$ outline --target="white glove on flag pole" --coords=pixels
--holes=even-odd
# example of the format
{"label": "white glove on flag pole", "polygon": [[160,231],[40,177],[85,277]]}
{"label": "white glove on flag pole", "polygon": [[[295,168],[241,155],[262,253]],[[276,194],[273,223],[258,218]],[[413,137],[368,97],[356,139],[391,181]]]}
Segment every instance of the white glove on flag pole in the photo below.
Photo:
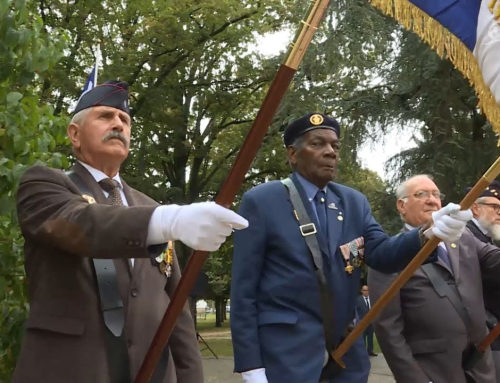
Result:
{"label": "white glove on flag pole", "polygon": [[424,233],[428,238],[432,238],[432,234],[446,242],[455,242],[460,238],[465,228],[468,221],[472,219],[472,212],[468,209],[462,211],[460,205],[452,203],[449,203],[448,205],[438,211],[431,214],[434,222],[433,226]]}

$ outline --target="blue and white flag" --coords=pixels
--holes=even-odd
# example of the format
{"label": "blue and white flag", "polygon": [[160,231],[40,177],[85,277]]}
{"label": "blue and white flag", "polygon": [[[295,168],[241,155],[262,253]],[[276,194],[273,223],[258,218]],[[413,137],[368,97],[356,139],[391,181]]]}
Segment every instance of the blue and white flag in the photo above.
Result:
{"label": "blue and white flag", "polygon": [[83,96],[85,94],[97,86],[98,65],[99,61],[99,55],[97,55],[95,64],[90,73],[85,83],[82,93],[79,98],[77,102],[78,103]]}
{"label": "blue and white flag", "polygon": [[373,5],[394,18],[418,35],[443,57],[447,57],[473,84],[480,99],[480,106],[492,124],[496,132],[500,134],[500,0],[370,0]]}

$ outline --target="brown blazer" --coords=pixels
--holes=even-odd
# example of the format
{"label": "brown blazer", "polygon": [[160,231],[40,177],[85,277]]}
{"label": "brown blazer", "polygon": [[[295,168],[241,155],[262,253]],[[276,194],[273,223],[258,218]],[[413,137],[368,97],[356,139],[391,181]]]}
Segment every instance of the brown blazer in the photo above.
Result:
{"label": "brown blazer", "polygon": [[[149,252],[145,245],[150,217],[158,204],[147,196],[131,188],[123,181],[123,188],[129,207],[105,205],[105,197],[99,185],[83,166],[77,162],[74,168],[94,195],[97,204],[89,204],[63,171],[37,166],[28,169],[21,179],[17,198],[19,222],[25,241],[25,268],[27,276],[30,311],[26,324],[26,333],[13,377],[13,383],[109,383],[108,368],[104,340],[105,329],[100,308],[98,291],[91,258],[114,258],[120,291],[126,315],[125,329],[129,347],[131,375],[135,377],[180,278],[180,272],[176,256],[173,273],[164,292],[166,277],[151,262]],[[202,365],[192,318],[186,304],[170,339],[170,358],[164,383],[203,383]],[[130,265],[129,258],[135,258],[134,267]]]}
{"label": "brown blazer", "polygon": [[[463,352],[468,344],[468,336],[472,342],[478,343],[487,335],[481,278],[494,282],[498,288],[500,280],[500,250],[495,246],[479,242],[467,228],[455,247],[446,245],[453,271],[453,275],[444,262],[439,259],[437,263],[446,279],[454,279],[471,320],[471,332],[467,334],[466,328],[458,313],[446,297],[442,298],[437,294],[427,276],[420,267],[374,322],[374,329],[382,351],[398,383],[466,383],[466,377],[461,365]],[[374,304],[398,274],[383,274],[370,269],[368,275],[368,283],[370,290],[370,296]],[[472,371],[476,383],[496,383],[494,367],[490,349]]]}

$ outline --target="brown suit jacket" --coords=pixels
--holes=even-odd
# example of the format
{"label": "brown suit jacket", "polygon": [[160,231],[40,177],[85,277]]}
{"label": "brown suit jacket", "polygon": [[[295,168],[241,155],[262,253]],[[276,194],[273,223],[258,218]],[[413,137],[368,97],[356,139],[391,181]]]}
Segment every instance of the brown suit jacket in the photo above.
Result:
{"label": "brown suit jacket", "polygon": [[[104,327],[95,276],[91,258],[113,258],[116,267],[118,282],[126,316],[125,328],[129,349],[131,376],[135,377],[180,278],[180,270],[175,256],[174,268],[165,293],[166,277],[151,262],[149,252],[145,245],[150,217],[158,204],[147,196],[131,188],[123,181],[123,188],[129,207],[107,205],[103,191],[91,175],[81,164],[77,163],[74,168],[94,195],[97,204],[89,204],[63,171],[37,166],[28,169],[21,179],[17,197],[19,222],[25,241],[25,268],[27,276],[30,308],[23,345],[13,377],[13,383],[109,383],[108,368],[104,340]],[[169,341],[170,358],[164,383],[203,383],[202,364],[192,319],[187,304]],[[134,267],[130,265],[129,258],[135,258]]]}
{"label": "brown suit jacket", "polygon": [[[448,299],[437,294],[427,276],[420,267],[374,322],[374,329],[382,351],[398,383],[466,383],[466,378],[462,366],[462,354],[470,341],[476,343],[482,340],[487,333],[481,281],[482,277],[499,285],[500,279],[500,250],[495,246],[483,243],[476,239],[467,229],[455,247],[446,245],[453,271],[453,275],[444,262],[438,259],[437,264],[445,278],[451,281],[454,279],[472,323],[471,332],[467,334],[466,328],[459,315]],[[397,276],[380,273],[370,269],[368,275],[368,283],[370,290],[370,296],[374,304]],[[489,350],[475,367],[472,373],[476,383],[496,383],[494,364]]]}

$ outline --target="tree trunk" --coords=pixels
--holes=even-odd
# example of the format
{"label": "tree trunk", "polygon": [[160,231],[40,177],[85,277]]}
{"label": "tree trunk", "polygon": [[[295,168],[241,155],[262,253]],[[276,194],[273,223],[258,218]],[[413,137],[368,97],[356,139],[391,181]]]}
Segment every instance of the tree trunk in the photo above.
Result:
{"label": "tree trunk", "polygon": [[222,308],[223,300],[221,296],[216,296],[215,300],[216,316],[216,327],[221,327],[222,325],[222,321],[223,313]]}
{"label": "tree trunk", "polygon": [[223,303],[222,312],[223,310],[223,321],[226,321],[227,319],[227,313],[226,309],[227,305],[227,300],[224,300]]}
{"label": "tree trunk", "polygon": [[195,329],[197,329],[197,320],[196,301],[197,301],[196,297],[190,297],[189,299],[188,297],[190,310],[193,318]]}

